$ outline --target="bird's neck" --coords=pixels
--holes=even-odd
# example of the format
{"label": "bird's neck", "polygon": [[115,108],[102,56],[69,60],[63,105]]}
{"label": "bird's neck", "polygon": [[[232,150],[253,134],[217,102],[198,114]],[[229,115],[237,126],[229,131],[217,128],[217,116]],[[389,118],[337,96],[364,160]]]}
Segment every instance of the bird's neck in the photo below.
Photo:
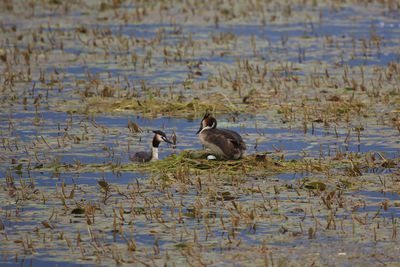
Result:
{"label": "bird's neck", "polygon": [[152,147],[154,148],[158,148],[158,147],[160,143],[160,142],[155,135],[152,142]]}
{"label": "bird's neck", "polygon": [[152,150],[152,156],[151,161],[155,161],[158,160],[158,147],[154,147],[153,145]]}
{"label": "bird's neck", "polygon": [[207,126],[203,128],[200,132],[200,134],[204,131],[210,130],[214,128],[216,128],[211,126]]}

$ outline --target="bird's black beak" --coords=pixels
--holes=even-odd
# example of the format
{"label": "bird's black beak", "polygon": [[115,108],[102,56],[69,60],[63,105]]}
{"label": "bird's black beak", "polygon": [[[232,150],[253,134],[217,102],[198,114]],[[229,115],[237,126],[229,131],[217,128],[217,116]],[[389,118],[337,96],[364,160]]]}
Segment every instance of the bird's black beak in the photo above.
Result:
{"label": "bird's black beak", "polygon": [[199,134],[201,132],[202,128],[201,125],[199,129],[196,133],[197,134]]}
{"label": "bird's black beak", "polygon": [[166,143],[173,144],[171,141],[166,138],[162,137],[164,138],[162,138]]}

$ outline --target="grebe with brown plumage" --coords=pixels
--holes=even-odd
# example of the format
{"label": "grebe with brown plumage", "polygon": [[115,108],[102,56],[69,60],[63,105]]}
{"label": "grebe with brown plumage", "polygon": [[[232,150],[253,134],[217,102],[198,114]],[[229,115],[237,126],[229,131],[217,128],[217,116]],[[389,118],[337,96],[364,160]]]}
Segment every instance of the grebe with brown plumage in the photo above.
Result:
{"label": "grebe with brown plumage", "polygon": [[217,128],[217,122],[215,118],[211,116],[207,113],[203,118],[199,129],[197,133],[202,144],[207,148],[211,150],[213,154],[223,159],[232,160],[236,160],[241,158],[245,155],[246,147],[245,143],[242,138],[237,132],[227,129],[223,129]]}

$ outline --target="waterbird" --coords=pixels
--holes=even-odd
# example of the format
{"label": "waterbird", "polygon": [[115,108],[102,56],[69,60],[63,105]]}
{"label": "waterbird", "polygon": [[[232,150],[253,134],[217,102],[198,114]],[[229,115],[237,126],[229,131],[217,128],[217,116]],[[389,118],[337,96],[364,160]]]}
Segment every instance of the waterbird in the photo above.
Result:
{"label": "waterbird", "polygon": [[200,140],[205,147],[209,149],[217,156],[223,159],[227,159],[228,160],[232,159],[236,160],[241,158],[245,155],[246,147],[245,143],[240,135],[236,132],[228,129],[224,129],[216,128],[217,124],[217,120],[213,117],[206,113],[201,122],[199,130],[197,132]]}
{"label": "waterbird", "polygon": [[153,131],[154,135],[154,137],[152,143],[152,150],[151,152],[143,151],[138,152],[134,153],[136,154],[130,155],[130,160],[143,163],[144,162],[154,161],[158,160],[158,149],[160,142],[166,142],[172,144],[172,142],[171,141],[167,139],[166,135],[163,131],[157,130],[158,131]]}

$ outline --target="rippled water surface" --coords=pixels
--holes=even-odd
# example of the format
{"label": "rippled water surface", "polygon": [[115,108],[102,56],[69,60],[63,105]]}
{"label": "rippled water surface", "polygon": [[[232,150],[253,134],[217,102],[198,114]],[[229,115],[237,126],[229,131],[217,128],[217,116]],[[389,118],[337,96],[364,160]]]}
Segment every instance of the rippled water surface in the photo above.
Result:
{"label": "rippled water surface", "polygon": [[[400,126],[400,5],[395,1],[347,1],[250,1],[246,2],[218,1],[43,1],[39,3],[24,1],[3,1],[0,5],[0,134],[0,263],[6,265],[95,265],[130,264],[156,266],[207,265],[284,266],[296,264],[339,265],[397,265],[400,261],[398,228],[400,216],[399,180]],[[232,129],[241,134],[246,143],[248,157],[237,162],[209,162],[200,158],[185,158],[185,153],[204,149],[196,133],[206,110],[218,119],[218,127]],[[137,151],[151,149],[152,130],[164,130],[169,138],[176,136],[176,145],[160,144],[160,163],[138,165],[129,161],[129,155]],[[255,154],[264,155],[257,166]]]}

